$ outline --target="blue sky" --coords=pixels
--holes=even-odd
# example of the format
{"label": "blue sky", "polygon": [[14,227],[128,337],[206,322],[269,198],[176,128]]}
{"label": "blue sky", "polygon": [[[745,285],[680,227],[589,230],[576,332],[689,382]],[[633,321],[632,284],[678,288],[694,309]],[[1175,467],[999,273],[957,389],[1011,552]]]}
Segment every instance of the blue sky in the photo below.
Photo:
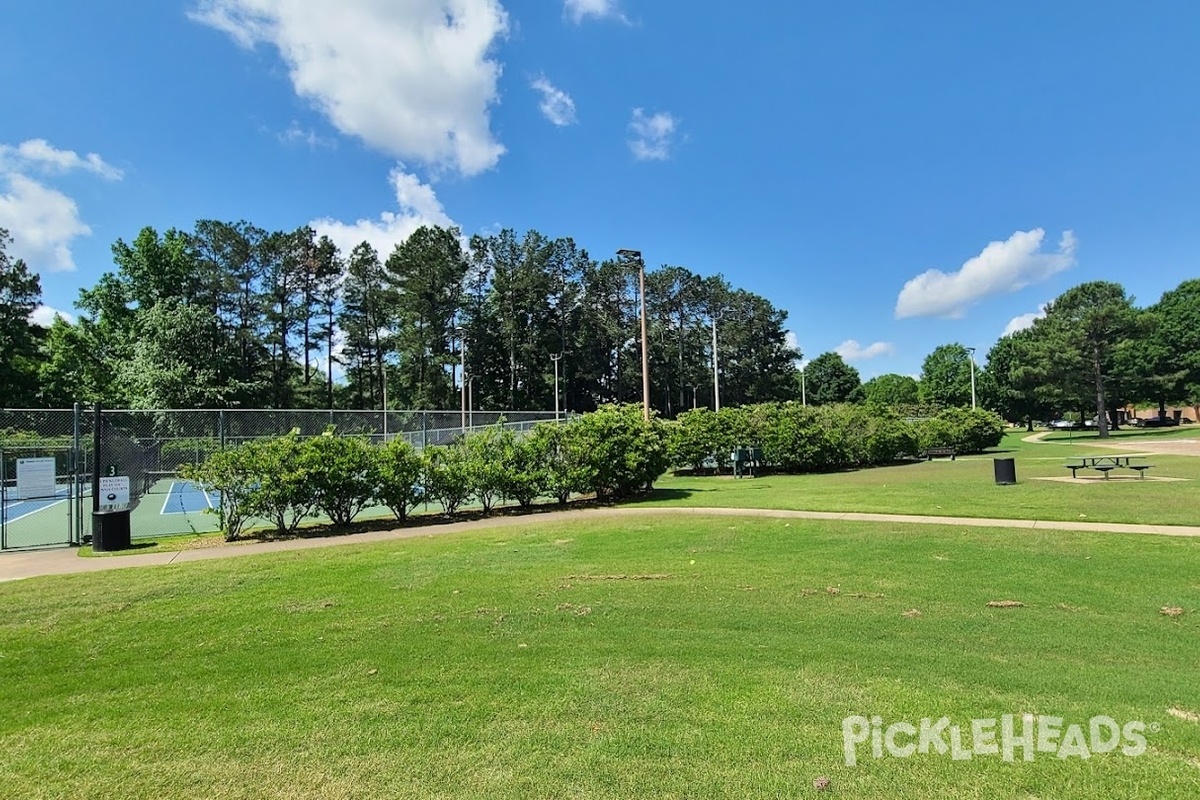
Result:
{"label": "blue sky", "polygon": [[1183,2],[840,3],[611,0],[183,0],[128,0],[118,5],[60,0],[12,5],[0,30],[0,220],[16,239],[13,249],[41,273],[46,306],[70,312],[78,292],[111,267],[110,245],[145,226],[190,228],[198,218],[245,219],[274,230],[311,223],[348,249],[365,237],[385,251],[421,223],[457,224],[468,234],[506,227],[572,237],[598,259],[625,247],[642,250],[649,265],[679,264],[705,275],[719,272],[790,312],[789,326],[807,357],[838,348],[865,375],[917,372],[935,346],[956,340],[985,352],[1005,330],[1072,285],[1095,279],[1119,280],[1143,304],[1200,272],[1200,104],[1199,3]]}

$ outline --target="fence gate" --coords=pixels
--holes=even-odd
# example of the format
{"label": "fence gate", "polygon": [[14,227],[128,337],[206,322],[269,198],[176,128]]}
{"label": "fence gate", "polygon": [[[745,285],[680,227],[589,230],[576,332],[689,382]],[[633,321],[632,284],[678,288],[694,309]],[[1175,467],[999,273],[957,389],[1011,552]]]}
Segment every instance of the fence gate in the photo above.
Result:
{"label": "fence gate", "polygon": [[81,538],[81,523],[83,487],[75,448],[71,445],[38,445],[18,446],[8,445],[0,449],[0,550],[20,549],[78,544]]}

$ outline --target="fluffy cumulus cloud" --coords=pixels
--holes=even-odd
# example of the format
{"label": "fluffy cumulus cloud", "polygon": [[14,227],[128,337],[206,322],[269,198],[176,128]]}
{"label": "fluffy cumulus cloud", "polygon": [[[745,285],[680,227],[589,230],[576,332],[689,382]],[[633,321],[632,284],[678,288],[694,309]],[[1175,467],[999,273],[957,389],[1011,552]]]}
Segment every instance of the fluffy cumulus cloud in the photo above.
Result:
{"label": "fluffy cumulus cloud", "polygon": [[67,322],[74,324],[77,321],[74,315],[46,305],[39,305],[29,316],[29,322],[40,327],[48,328],[53,324],[55,317],[62,317]]}
{"label": "fluffy cumulus cloud", "polygon": [[91,228],[82,221],[77,204],[72,198],[47,183],[55,177],[71,172],[84,172],[109,180],[120,180],[123,173],[92,152],[82,156],[73,151],[57,149],[41,138],[14,145],[0,144],[0,227],[8,230],[13,240],[11,255],[24,259],[34,271],[67,271],[75,268],[71,247],[74,238],[91,234]]}
{"label": "fluffy cumulus cloud", "polygon": [[553,124],[560,127],[572,125],[576,122],[576,111],[573,99],[565,92],[557,88],[545,76],[540,76],[531,82],[531,87],[541,95],[539,107],[543,115]]}
{"label": "fluffy cumulus cloud", "polygon": [[91,153],[81,156],[74,151],[57,149],[43,139],[34,139],[23,142],[16,146],[0,145],[0,169],[13,172],[29,172],[33,171],[59,174],[77,170],[87,171],[108,180],[120,180],[123,176],[122,171],[105,162],[97,153]]}
{"label": "fluffy cumulus cloud", "polygon": [[1024,314],[1015,317],[1009,321],[1004,330],[1002,335],[1007,336],[1016,332],[1030,328],[1036,320],[1043,318],[1046,314],[1046,303],[1040,306],[1038,311]]}
{"label": "fluffy cumulus cloud", "polygon": [[616,19],[628,25],[628,20],[621,11],[616,0],[564,0],[564,16],[578,25],[589,17],[600,19],[609,18]]}
{"label": "fluffy cumulus cloud", "polygon": [[1043,250],[1045,231],[1040,229],[1016,232],[1005,241],[990,242],[980,254],[968,260],[956,272],[948,273],[932,269],[908,281],[901,290],[895,308],[895,318],[928,317],[961,318],[970,306],[989,296],[1013,292],[1042,281],[1075,265],[1077,240],[1071,230],[1062,233],[1056,251]]}
{"label": "fluffy cumulus cloud", "polygon": [[492,48],[508,32],[508,17],[499,0],[344,0],[316,3],[293,0],[201,0],[189,16],[227,34],[244,48],[264,44],[275,47],[287,65],[295,92],[313,103],[341,133],[360,138],[370,146],[402,159],[472,175],[493,167],[505,150],[490,132],[489,108],[496,100],[500,64],[491,57]]}
{"label": "fluffy cumulus cloud", "polygon": [[668,112],[658,112],[648,116],[642,108],[634,108],[629,127],[631,137],[628,142],[631,151],[637,160],[667,160],[670,156],[678,126],[678,120]]}
{"label": "fluffy cumulus cloud", "polygon": [[381,259],[386,259],[396,245],[401,243],[424,224],[451,227],[457,226],[445,212],[432,187],[400,168],[395,168],[389,176],[395,192],[399,210],[383,212],[377,220],[363,219],[351,224],[327,218],[315,220],[309,223],[319,235],[326,235],[346,254],[363,241],[368,242],[380,255]]}
{"label": "fluffy cumulus cloud", "polygon": [[854,339],[850,339],[843,342],[835,348],[835,352],[847,362],[869,360],[880,356],[889,355],[895,352],[895,344],[880,341],[864,346]]}

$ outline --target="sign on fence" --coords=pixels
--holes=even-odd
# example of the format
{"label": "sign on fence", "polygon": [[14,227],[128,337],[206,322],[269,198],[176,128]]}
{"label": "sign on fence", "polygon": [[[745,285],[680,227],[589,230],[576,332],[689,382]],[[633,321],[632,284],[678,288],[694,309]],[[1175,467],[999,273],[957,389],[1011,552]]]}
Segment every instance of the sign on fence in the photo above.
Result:
{"label": "sign on fence", "polygon": [[54,498],[57,492],[56,479],[56,461],[54,457],[48,458],[17,458],[17,468],[16,487],[19,498],[23,500],[39,498]]}
{"label": "sign on fence", "polygon": [[130,504],[130,478],[126,476],[113,476],[99,478],[100,494],[100,505],[105,506],[122,506]]}

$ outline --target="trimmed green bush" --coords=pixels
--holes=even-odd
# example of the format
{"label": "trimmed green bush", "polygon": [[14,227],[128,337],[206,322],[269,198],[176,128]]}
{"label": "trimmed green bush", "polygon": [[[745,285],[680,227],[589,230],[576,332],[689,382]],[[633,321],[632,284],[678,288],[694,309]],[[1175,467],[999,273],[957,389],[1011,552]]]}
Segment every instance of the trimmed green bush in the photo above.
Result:
{"label": "trimmed green bush", "polygon": [[581,482],[600,499],[625,497],[648,489],[666,470],[668,462],[664,428],[658,419],[644,420],[641,405],[606,405],[594,412],[574,419],[568,423],[568,437],[580,437],[574,452],[583,460],[578,469]]}
{"label": "trimmed green bush", "polygon": [[358,514],[374,500],[378,483],[376,472],[377,462],[372,446],[360,438],[336,436],[330,430],[323,435],[303,440],[301,444],[304,470],[304,487],[316,508],[325,514],[335,526],[348,526]]}
{"label": "trimmed green bush", "polygon": [[410,512],[425,499],[424,463],[420,454],[405,440],[397,438],[374,450],[376,485],[374,491],[375,500],[390,509],[398,521],[404,521]]}
{"label": "trimmed green bush", "polygon": [[449,445],[428,447],[422,452],[424,489],[426,497],[430,500],[441,504],[446,514],[452,514],[464,503],[472,497],[472,475],[467,452],[461,442]]}

